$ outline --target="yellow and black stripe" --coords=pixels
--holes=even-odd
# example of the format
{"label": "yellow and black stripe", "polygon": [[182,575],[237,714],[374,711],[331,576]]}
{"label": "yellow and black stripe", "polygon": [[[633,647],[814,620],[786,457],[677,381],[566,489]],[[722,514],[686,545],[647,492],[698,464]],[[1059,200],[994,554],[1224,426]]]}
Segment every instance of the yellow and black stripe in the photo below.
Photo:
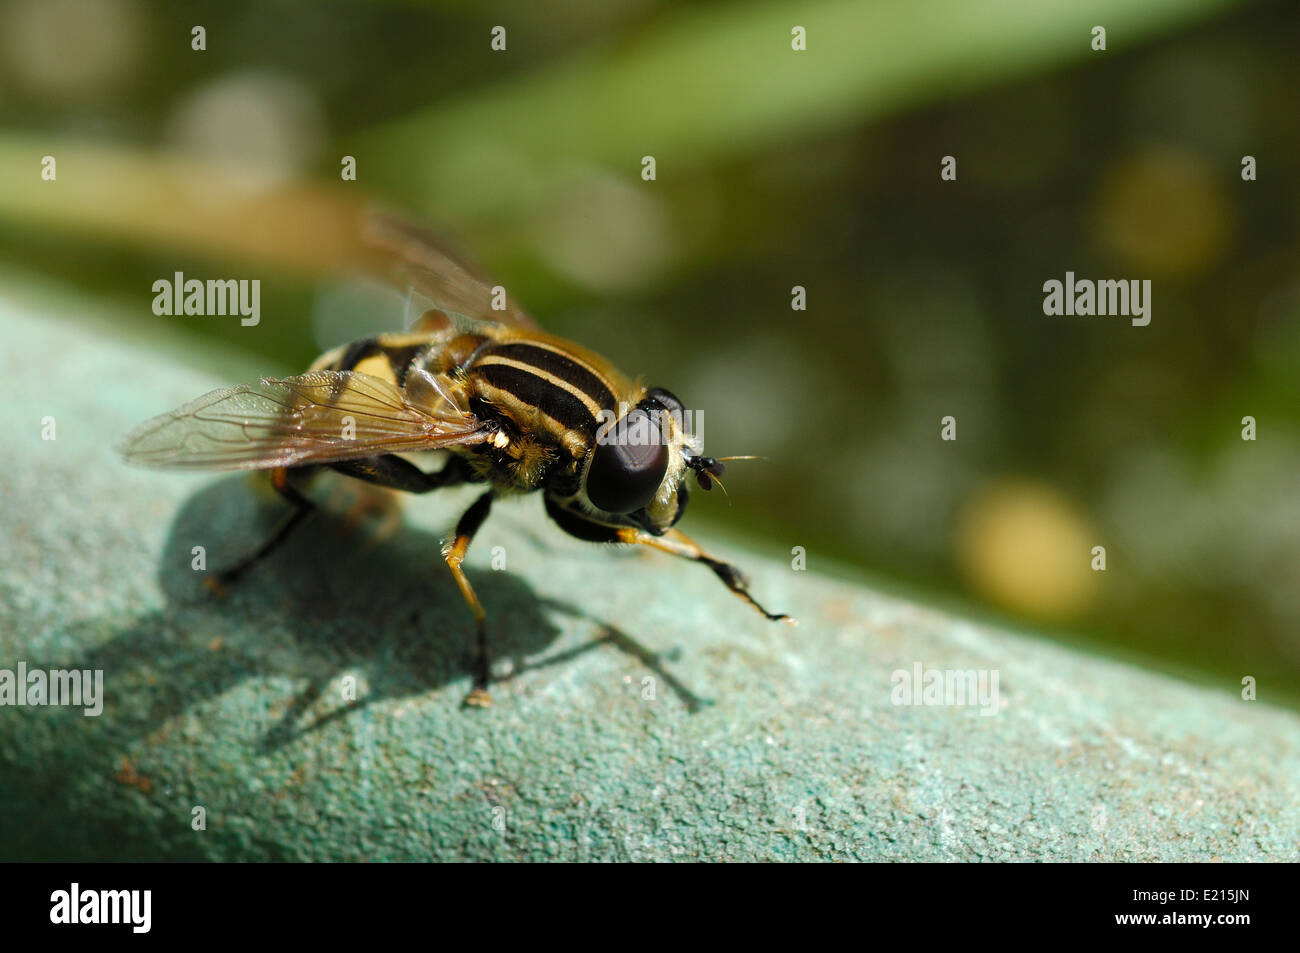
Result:
{"label": "yellow and black stripe", "polygon": [[615,409],[617,405],[612,388],[597,372],[572,356],[550,346],[528,342],[493,343],[481,349],[470,366],[471,375],[478,380],[481,396],[500,406],[507,406],[513,403],[538,409],[567,429],[594,430],[603,409]]}
{"label": "yellow and black stripe", "polygon": [[575,433],[582,435],[582,443],[589,446],[605,411],[617,411],[619,402],[629,400],[629,385],[606,364],[567,342],[535,336],[489,341],[479,348],[466,368],[467,377],[481,398],[515,420],[534,419],[541,414],[540,424],[550,430],[558,443],[571,444]]}
{"label": "yellow and black stripe", "polygon": [[323,357],[313,368],[346,371],[354,371],[382,379],[399,387],[403,387],[410,367],[435,345],[428,334],[386,335],[360,339]]}
{"label": "yellow and black stripe", "polygon": [[[520,443],[508,455],[540,460],[547,457],[545,447],[562,448],[571,459],[581,459],[594,444],[597,428],[611,413],[635,404],[642,390],[600,357],[571,342],[548,335],[484,324],[477,327],[387,334],[362,339],[323,355],[312,368],[359,372],[404,388],[411,367],[427,367],[431,372],[453,375],[463,382],[472,409],[484,420],[498,415],[511,421]],[[489,453],[487,447],[478,447],[475,453]]]}

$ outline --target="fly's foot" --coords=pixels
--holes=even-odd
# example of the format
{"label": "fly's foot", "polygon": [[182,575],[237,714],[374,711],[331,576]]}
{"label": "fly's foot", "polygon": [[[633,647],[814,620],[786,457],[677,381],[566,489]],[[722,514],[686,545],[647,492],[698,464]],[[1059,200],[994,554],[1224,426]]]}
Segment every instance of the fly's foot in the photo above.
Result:
{"label": "fly's foot", "polygon": [[462,703],[462,707],[484,708],[488,708],[492,706],[492,697],[486,688],[482,687],[474,687],[466,697]]}

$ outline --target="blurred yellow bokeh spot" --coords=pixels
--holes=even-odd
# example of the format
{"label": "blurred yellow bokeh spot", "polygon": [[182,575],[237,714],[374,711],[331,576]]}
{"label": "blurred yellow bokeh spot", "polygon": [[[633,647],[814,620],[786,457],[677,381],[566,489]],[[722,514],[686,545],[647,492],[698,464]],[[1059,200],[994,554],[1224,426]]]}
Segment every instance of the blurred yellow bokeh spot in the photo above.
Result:
{"label": "blurred yellow bokeh spot", "polygon": [[1237,214],[1220,180],[1225,176],[1238,174],[1237,168],[1218,169],[1193,154],[1161,148],[1148,150],[1116,164],[1100,179],[1091,210],[1094,240],[1129,266],[1143,270],[1136,277],[1192,274],[1216,263],[1229,246]]}
{"label": "blurred yellow bokeh spot", "polygon": [[994,605],[1036,619],[1062,619],[1076,614],[1091,604],[1097,592],[1100,573],[1092,570],[1092,548],[1105,542],[1097,539],[1084,516],[1070,499],[1049,486],[1026,480],[1003,479],[976,493],[964,506],[957,519],[954,541],[955,557],[961,572],[980,595]]}
{"label": "blurred yellow bokeh spot", "polygon": [[48,101],[91,99],[104,95],[141,66],[146,43],[147,23],[136,0],[13,0],[0,5],[0,72],[9,74],[30,94]]}

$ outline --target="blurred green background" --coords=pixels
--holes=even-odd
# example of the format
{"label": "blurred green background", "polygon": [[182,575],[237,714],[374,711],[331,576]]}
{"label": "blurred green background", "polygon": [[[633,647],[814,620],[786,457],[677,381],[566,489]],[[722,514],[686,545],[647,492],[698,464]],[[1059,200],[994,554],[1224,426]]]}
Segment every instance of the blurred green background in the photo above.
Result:
{"label": "blurred green background", "polygon": [[[145,331],[163,322],[193,335],[196,359],[213,337],[265,357],[266,374],[295,372],[337,342],[402,325],[401,301],[359,306],[343,281],[346,244],[335,228],[349,208],[378,196],[455,235],[549,330],[577,339],[704,411],[708,452],[767,456],[730,471],[730,503],[697,494],[688,525],[739,529],[770,553],[805,546],[810,569],[869,575],[879,584],[1228,687],[1253,674],[1268,697],[1300,698],[1300,412],[1300,154],[1295,3],[902,0],[787,4],[607,0],[540,5],[439,2],[142,2],[138,0],[8,0],[0,5],[0,268],[5,288],[56,282],[131,311]],[[154,316],[152,282],[180,270],[190,277],[261,278],[262,322]],[[1042,284],[1069,271],[1082,277],[1151,279],[1152,324],[1137,329],[1122,318],[1044,317]],[[339,180],[342,156],[356,157],[357,182]],[[1258,181],[1241,181],[1242,156],[1257,158]],[[957,418],[957,441],[939,440],[943,416]],[[1107,547],[1107,572],[1090,570],[1094,545]],[[940,181],[940,160],[956,157],[958,180]],[[57,158],[57,180],[41,181],[42,156]],[[791,311],[792,286],[806,288],[807,311]],[[1241,440],[1243,416],[1257,418],[1258,440]],[[1107,27],[1107,50],[1092,50],[1093,26]],[[807,50],[791,49],[793,27],[806,28]],[[493,26],[505,27],[506,51],[491,49]],[[655,157],[657,179],[642,180],[642,157]],[[191,49],[193,26],[204,26],[206,50]]]}

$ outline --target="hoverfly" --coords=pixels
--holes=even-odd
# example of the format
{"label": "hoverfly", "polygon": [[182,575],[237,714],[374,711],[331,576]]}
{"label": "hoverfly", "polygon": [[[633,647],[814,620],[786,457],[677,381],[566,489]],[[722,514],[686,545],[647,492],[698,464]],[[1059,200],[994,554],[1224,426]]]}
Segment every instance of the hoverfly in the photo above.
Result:
{"label": "hoverfly", "polygon": [[[423,230],[401,219],[372,213],[363,226],[368,257],[434,304],[408,330],[363,339],[321,355],[304,374],[218,390],[143,424],[125,438],[120,449],[128,463],[158,467],[269,470],[272,486],[292,507],[275,533],[247,557],[213,577],[219,589],[278,547],[315,507],[300,489],[303,477],[322,467],[391,489],[416,493],[462,484],[487,484],[487,489],[463,515],[442,554],[476,622],[476,652],[469,706],[490,706],[490,665],[483,608],[461,567],[469,546],[497,497],[541,491],[548,515],[563,531],[585,541],[645,545],[704,564],[732,591],[768,619],[795,622],[787,615],[768,612],[749,594],[746,576],[674,528],[686,509],[690,475],[707,491],[724,471],[723,461],[703,454],[699,439],[684,426],[683,403],[665,389],[642,387],[586,348],[543,332],[532,318],[512,304],[493,311],[491,285],[482,274]],[[432,451],[450,451],[445,467],[426,471],[407,457]]]}

